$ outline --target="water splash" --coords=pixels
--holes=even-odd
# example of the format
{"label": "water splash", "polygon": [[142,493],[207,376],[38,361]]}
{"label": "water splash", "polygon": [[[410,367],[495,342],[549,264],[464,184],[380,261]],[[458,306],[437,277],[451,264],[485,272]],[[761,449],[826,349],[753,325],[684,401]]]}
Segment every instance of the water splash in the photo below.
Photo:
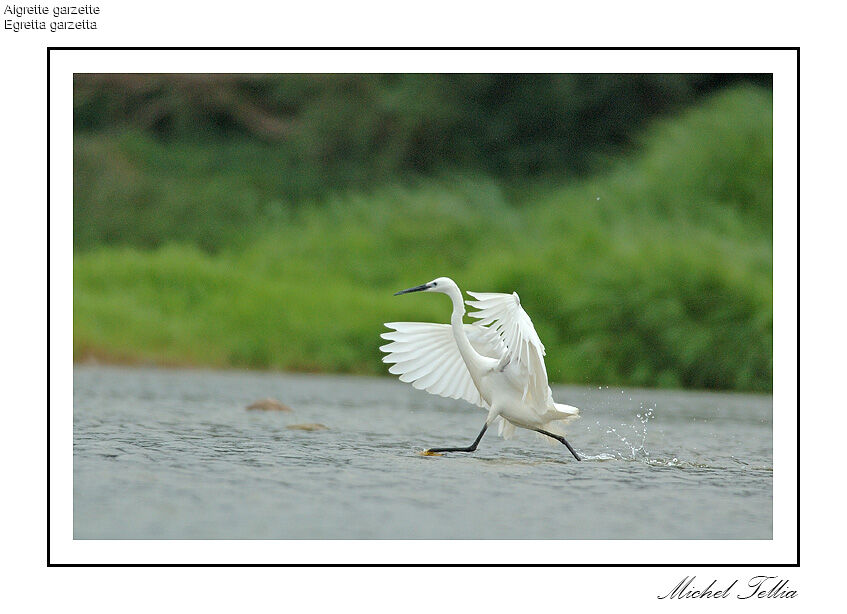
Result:
{"label": "water splash", "polygon": [[[621,422],[618,427],[606,426],[605,435],[612,435],[622,444],[628,448],[628,452],[617,449],[617,442],[612,445],[602,442],[608,452],[597,456],[609,456],[621,460],[636,460],[651,463],[650,453],[645,446],[648,434],[648,424],[654,417],[655,404],[645,407],[645,403],[640,401],[635,423]],[[596,425],[602,427],[597,420]]]}
{"label": "water splash", "polygon": [[599,461],[614,460],[618,460],[618,456],[608,453],[602,453],[595,455],[588,455],[582,454],[581,458],[585,461]]}

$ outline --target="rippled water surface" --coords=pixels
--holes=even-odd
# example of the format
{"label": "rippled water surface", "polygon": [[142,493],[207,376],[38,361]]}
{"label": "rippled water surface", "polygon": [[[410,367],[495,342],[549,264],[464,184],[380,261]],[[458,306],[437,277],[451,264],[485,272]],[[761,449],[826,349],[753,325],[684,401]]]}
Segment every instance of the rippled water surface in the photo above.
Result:
{"label": "rippled water surface", "polygon": [[[434,397],[391,379],[329,376],[77,366],[74,370],[74,537],[78,539],[226,538],[231,539],[722,539],[770,539],[772,535],[772,396],[567,387],[553,388],[556,400],[581,407],[583,418],[570,425],[568,440],[587,459],[579,464],[560,443],[554,447],[523,430],[506,442],[491,428],[476,453],[421,457],[424,447],[470,444],[483,424],[485,411],[462,402]],[[245,410],[249,403],[269,396],[293,407],[293,412]],[[320,422],[327,430],[295,430],[288,426]]]}

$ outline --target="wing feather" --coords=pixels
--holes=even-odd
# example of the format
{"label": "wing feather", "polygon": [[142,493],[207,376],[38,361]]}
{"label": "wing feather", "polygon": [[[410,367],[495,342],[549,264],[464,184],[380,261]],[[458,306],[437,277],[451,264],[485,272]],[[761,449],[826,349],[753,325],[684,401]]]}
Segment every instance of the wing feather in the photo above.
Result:
{"label": "wing feather", "polygon": [[[391,342],[379,348],[387,354],[382,361],[391,364],[389,372],[400,376],[400,380],[415,387],[440,396],[465,400],[480,407],[487,408],[473,381],[456,344],[451,327],[447,324],[416,322],[393,322],[385,325],[393,331],[384,333],[381,337]],[[482,355],[500,359],[506,348],[497,331],[475,324],[464,324],[471,345]]]}
{"label": "wing feather", "polygon": [[528,315],[522,308],[517,294],[467,292],[476,300],[465,302],[479,311],[468,313],[472,318],[477,318],[480,324],[498,332],[512,360],[516,362],[524,380],[524,398],[530,399],[533,403],[542,406],[546,405],[550,394],[544,358],[546,351]]}

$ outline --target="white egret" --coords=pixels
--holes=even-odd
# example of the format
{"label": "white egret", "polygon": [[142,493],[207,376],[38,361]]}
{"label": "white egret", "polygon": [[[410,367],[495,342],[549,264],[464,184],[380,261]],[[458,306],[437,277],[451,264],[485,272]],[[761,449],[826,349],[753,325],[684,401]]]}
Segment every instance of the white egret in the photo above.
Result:
{"label": "white egret", "polygon": [[379,348],[388,354],[382,361],[392,364],[389,371],[400,376],[400,380],[433,394],[467,401],[489,411],[485,423],[474,442],[468,447],[427,449],[424,454],[443,452],[474,452],[491,423],[498,419],[500,435],[508,439],[517,427],[532,430],[563,443],[578,461],[582,459],[564,437],[562,426],[579,416],[578,408],[553,402],[544,361],[545,349],[521,304],[517,294],[467,292],[477,300],[466,302],[478,310],[469,315],[480,320],[472,325],[463,323],[465,309],[461,291],[452,279],[442,276],[430,282],[395,293],[397,295],[414,292],[437,292],[447,294],[452,300],[453,310],[450,325],[420,322],[392,322],[385,325],[394,331],[380,335],[391,342]]}

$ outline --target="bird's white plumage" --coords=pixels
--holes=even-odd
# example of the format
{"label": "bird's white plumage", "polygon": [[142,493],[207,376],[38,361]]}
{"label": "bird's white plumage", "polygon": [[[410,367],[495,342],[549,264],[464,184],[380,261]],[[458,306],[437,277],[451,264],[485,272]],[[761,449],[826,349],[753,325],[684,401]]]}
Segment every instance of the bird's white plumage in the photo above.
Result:
{"label": "bird's white plumage", "polygon": [[[449,325],[419,322],[393,322],[385,325],[393,331],[381,335],[390,342],[379,349],[389,354],[382,360],[392,365],[389,371],[415,387],[437,395],[464,400],[488,410],[486,427],[498,420],[501,435],[508,439],[517,427],[547,433],[558,442],[564,443],[579,461],[579,457],[563,437],[563,426],[578,416],[578,408],[554,402],[548,382],[544,361],[545,349],[528,315],[523,309],[517,294],[468,292],[475,300],[464,301],[460,290],[452,279],[442,277],[398,293],[433,292],[446,294],[451,299],[453,310]],[[478,310],[469,314],[480,321],[473,324],[464,323],[465,303]],[[474,451],[484,431],[484,427],[476,442],[468,448],[445,448],[432,451]]]}
{"label": "bird's white plumage", "polygon": [[521,306],[517,293],[508,294],[500,293],[484,293],[467,291],[467,293],[477,300],[465,302],[479,311],[469,313],[470,317],[479,319],[479,325],[488,325],[499,333],[509,353],[509,359],[518,365],[524,383],[523,397],[536,404],[546,405],[550,394],[544,358],[546,351],[528,315]]}
{"label": "bird's white plumage", "polygon": [[[488,408],[475,385],[458,349],[450,325],[445,324],[418,322],[394,322],[385,324],[395,332],[382,333],[381,337],[392,342],[379,348],[388,354],[382,361],[393,365],[388,372],[400,375],[400,381],[411,383],[413,387],[441,396],[464,400],[484,408]],[[474,349],[482,355],[499,359],[505,349],[499,335],[492,329],[473,324],[465,324],[464,328]]]}

